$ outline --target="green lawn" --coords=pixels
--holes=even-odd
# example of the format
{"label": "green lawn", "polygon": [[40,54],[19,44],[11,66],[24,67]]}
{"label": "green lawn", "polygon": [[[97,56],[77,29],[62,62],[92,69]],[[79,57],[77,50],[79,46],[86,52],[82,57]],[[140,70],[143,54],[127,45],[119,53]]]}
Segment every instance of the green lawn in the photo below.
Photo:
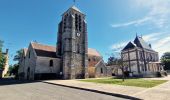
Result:
{"label": "green lawn", "polygon": [[140,87],[149,88],[156,86],[165,82],[167,82],[167,80],[151,80],[137,79],[125,79],[124,83],[122,80],[122,79],[107,78],[103,78],[105,79],[87,79],[81,80],[79,81],[88,82],[100,83],[105,84],[115,84],[119,85],[132,86]]}

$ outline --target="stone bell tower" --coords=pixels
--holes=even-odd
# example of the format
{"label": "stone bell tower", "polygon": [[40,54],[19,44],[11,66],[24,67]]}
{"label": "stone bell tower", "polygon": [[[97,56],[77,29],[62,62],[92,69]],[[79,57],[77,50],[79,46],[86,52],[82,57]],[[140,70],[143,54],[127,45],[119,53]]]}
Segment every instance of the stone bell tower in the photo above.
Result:
{"label": "stone bell tower", "polygon": [[61,57],[62,61],[61,68],[62,73],[63,71],[63,78],[66,79],[79,79],[88,77],[87,66],[88,68],[88,54],[87,56],[88,51],[87,32],[87,24],[85,20],[85,16],[77,7],[73,6],[67,10],[62,16],[62,20],[59,24],[57,47],[57,55]]}

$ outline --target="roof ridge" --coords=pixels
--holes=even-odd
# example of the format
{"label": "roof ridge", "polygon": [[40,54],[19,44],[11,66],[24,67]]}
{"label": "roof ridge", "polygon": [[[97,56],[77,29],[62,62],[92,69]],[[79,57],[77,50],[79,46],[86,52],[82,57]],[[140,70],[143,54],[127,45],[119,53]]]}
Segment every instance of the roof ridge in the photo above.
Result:
{"label": "roof ridge", "polygon": [[81,13],[83,13],[79,10],[81,9],[79,9],[74,5],[70,7],[70,8],[75,10]]}
{"label": "roof ridge", "polygon": [[56,47],[54,46],[45,44],[37,42],[31,42],[31,44],[36,44],[45,46]]}

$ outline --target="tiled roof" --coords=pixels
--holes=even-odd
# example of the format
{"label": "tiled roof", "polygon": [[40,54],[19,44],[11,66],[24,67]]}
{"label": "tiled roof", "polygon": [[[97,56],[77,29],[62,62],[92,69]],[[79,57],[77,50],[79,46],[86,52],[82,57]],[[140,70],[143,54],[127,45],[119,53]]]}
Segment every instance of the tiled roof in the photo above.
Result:
{"label": "tiled roof", "polygon": [[56,52],[56,47],[42,44],[33,42],[31,42],[32,45],[34,49],[37,49],[47,51]]}
{"label": "tiled roof", "polygon": [[52,51],[48,51],[37,49],[35,49],[35,51],[38,57],[39,56],[44,57],[57,58],[56,54],[57,53]]}
{"label": "tiled roof", "polygon": [[[52,46],[50,46],[46,45],[33,42],[31,42],[31,44],[35,51],[37,55],[37,56],[50,57],[56,57],[56,47]],[[100,53],[96,50],[91,48],[88,48],[88,55],[94,56],[98,56],[101,57]]]}
{"label": "tiled roof", "polygon": [[50,46],[46,45],[33,42],[31,42],[31,44],[37,55],[37,56],[48,57],[56,58],[57,57],[56,54],[56,47],[52,46]]}
{"label": "tiled roof", "polygon": [[96,49],[88,48],[88,55],[97,56],[102,56],[100,54]]}

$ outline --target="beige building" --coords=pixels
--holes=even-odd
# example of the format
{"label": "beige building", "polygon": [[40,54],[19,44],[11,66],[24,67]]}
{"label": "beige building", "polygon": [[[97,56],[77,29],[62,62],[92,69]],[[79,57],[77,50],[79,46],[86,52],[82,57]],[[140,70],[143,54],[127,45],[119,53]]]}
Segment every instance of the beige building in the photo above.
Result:
{"label": "beige building", "polygon": [[5,56],[6,60],[5,65],[3,71],[2,69],[2,74],[0,76],[1,77],[3,78],[3,76],[4,78],[7,73],[9,68],[9,62],[8,64],[9,58],[8,54],[8,50],[7,48],[5,53],[1,53]]}
{"label": "beige building", "polygon": [[159,59],[158,52],[154,51],[151,46],[151,44],[147,44],[143,39],[142,37],[136,36],[135,40],[133,42],[129,42],[124,48],[121,52],[122,56],[122,57],[124,64],[125,71],[129,71],[133,76],[150,77],[154,77],[156,74],[156,72],[159,72],[163,70],[163,65],[162,67],[159,61]]}

